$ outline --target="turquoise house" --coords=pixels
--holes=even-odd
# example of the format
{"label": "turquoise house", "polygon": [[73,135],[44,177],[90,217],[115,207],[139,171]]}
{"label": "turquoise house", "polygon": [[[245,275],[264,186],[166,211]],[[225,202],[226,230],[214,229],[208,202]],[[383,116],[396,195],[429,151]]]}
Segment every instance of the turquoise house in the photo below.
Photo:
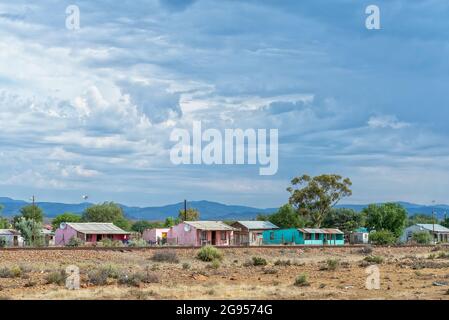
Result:
{"label": "turquoise house", "polygon": [[267,230],[263,232],[263,243],[269,245],[281,245],[285,244],[308,245],[344,245],[344,233],[337,229],[331,229],[327,228],[323,229],[309,228],[292,228],[290,229]]}

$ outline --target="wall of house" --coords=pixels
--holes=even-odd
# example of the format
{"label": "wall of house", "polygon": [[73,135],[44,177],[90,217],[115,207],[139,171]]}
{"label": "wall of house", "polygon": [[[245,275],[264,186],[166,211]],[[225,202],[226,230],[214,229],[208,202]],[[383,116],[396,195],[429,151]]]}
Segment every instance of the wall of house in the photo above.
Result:
{"label": "wall of house", "polygon": [[269,230],[263,231],[263,244],[303,244],[302,234],[296,229],[292,228],[290,229]]}
{"label": "wall of house", "polygon": [[148,229],[144,231],[143,235],[143,239],[148,242],[156,242],[159,240],[157,239],[162,239],[162,235],[165,231],[168,234],[170,230],[170,228],[155,228],[153,229]]}
{"label": "wall of house", "polygon": [[78,232],[68,225],[67,225],[65,229],[58,228],[55,233],[55,245],[58,246],[64,246],[69,242],[72,237],[76,237]]}
{"label": "wall of house", "polygon": [[[201,230],[197,229],[190,225],[190,231],[186,232],[184,229],[185,224],[181,223],[171,228],[168,234],[168,238],[171,240],[175,238],[178,245],[189,246],[197,246],[202,245],[201,240]],[[231,244],[234,236],[233,231],[216,231],[216,240],[215,245],[220,246],[226,246]],[[207,231],[206,237],[206,241],[212,245],[212,231]],[[221,240],[222,233],[226,233],[226,240]]]}
{"label": "wall of house", "polygon": [[191,226],[190,225],[190,229],[187,233],[184,229],[185,223],[181,223],[171,228],[170,229],[168,233],[168,238],[172,240],[174,239],[178,245],[190,246],[194,246],[198,245],[197,234],[197,229]]}

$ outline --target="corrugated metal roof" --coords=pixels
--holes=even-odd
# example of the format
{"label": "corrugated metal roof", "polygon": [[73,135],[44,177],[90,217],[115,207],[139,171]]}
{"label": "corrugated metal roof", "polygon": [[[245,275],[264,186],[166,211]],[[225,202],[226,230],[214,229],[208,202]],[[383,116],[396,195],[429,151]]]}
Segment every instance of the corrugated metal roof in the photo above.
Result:
{"label": "corrugated metal roof", "polygon": [[299,228],[298,230],[304,233],[317,234],[344,234],[343,232],[338,229],[327,228],[323,229],[315,228]]}
{"label": "corrugated metal roof", "polygon": [[0,235],[4,235],[2,236],[9,235],[7,236],[16,235],[20,235],[20,232],[16,231],[17,230],[7,229],[0,229]]}
{"label": "corrugated metal roof", "polygon": [[197,229],[204,230],[208,230],[227,231],[225,230],[233,231],[237,230],[237,229],[230,226],[221,221],[185,221],[184,223],[188,224],[192,226]]}
{"label": "corrugated metal roof", "polygon": [[112,223],[97,223],[90,222],[86,223],[67,223],[67,225],[71,227],[77,231],[86,234],[129,234],[131,233],[127,232],[116,226]]}
{"label": "corrugated metal roof", "polygon": [[429,231],[431,231],[435,230],[436,232],[440,232],[449,233],[449,229],[441,225],[437,224],[417,224],[417,226],[418,226],[425,229]]}
{"label": "corrugated metal roof", "polygon": [[268,221],[236,221],[248,229],[259,230],[279,229],[279,227]]}

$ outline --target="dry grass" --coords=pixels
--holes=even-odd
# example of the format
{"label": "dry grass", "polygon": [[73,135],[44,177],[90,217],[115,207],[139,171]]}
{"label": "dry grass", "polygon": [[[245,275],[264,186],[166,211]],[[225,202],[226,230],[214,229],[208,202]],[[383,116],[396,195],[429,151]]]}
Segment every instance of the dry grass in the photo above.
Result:
{"label": "dry grass", "polygon": [[[426,259],[432,252],[430,248],[393,248],[374,248],[370,255],[384,257],[384,263],[379,265],[381,276],[381,290],[369,290],[365,288],[366,273],[364,268],[359,265],[368,254],[353,248],[292,248],[274,249],[266,248],[220,249],[223,257],[216,269],[211,262],[205,263],[197,258],[198,249],[172,249],[180,263],[156,262],[152,260],[155,250],[131,251],[1,251],[0,269],[21,270],[21,276],[0,278],[0,299],[133,299],[137,300],[160,299],[360,299],[449,299],[448,286],[434,286],[433,282],[444,283],[449,277],[446,258]],[[81,290],[68,290],[56,283],[48,284],[46,280],[50,274],[63,270],[70,264],[78,265],[81,273]],[[246,261],[252,262],[254,256],[267,263],[242,265]],[[297,280],[300,275],[306,275],[307,286],[301,285],[302,280]],[[99,276],[99,281],[91,281],[94,276]]]}

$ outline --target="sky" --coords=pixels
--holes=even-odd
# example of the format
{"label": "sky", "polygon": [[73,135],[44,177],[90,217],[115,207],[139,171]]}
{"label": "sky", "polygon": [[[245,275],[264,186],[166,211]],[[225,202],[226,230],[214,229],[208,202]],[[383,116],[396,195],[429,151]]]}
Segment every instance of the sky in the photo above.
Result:
{"label": "sky", "polygon": [[[449,202],[449,58],[449,2],[444,0],[332,1],[223,0],[73,1],[0,1],[0,195],[27,200],[33,194],[40,201],[80,203],[84,194],[93,202],[114,201],[129,205],[144,206],[160,205],[188,200],[206,200],[260,207],[275,207],[288,202],[287,188],[292,178],[303,174],[337,173],[352,180],[353,195],[343,203],[406,201],[424,204]],[[279,129],[279,167],[276,175],[260,176],[258,165],[174,165],[169,159],[174,143],[169,136],[176,127],[192,130],[193,121],[201,121],[204,127],[218,129]],[[367,30],[365,8],[372,3],[380,8],[380,30]],[[80,9],[80,29],[66,29],[66,7],[74,4]]]}

